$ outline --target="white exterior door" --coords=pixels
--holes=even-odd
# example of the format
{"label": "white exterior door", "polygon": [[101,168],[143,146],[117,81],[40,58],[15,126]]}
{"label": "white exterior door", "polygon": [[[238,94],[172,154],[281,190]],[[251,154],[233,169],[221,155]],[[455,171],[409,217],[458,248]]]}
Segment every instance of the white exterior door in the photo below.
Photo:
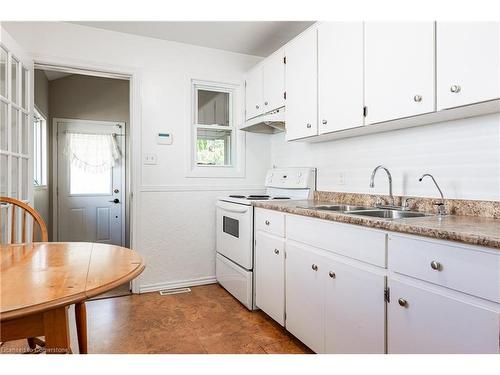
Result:
{"label": "white exterior door", "polygon": [[436,30],[437,38],[437,104],[438,110],[466,105],[479,102],[500,98],[500,23],[496,22],[437,22]]}
{"label": "white exterior door", "polygon": [[[33,85],[33,60],[2,27],[0,29],[1,38],[0,43],[0,196],[11,197],[33,205],[33,170],[32,166],[33,154],[33,129],[32,125],[34,92]],[[8,205],[0,205],[2,243],[11,240],[7,229],[10,225],[12,207]],[[15,215],[20,220],[22,215]],[[21,239],[16,237],[15,242]],[[17,226],[20,223],[12,223]],[[17,234],[22,233],[18,229]]]}
{"label": "white exterior door", "polygon": [[324,278],[322,275],[326,270],[324,258],[312,251],[304,248],[297,243],[286,241],[286,328],[301,341],[317,353],[324,353]]}
{"label": "white exterior door", "polygon": [[364,61],[363,38],[363,22],[324,22],[318,28],[318,73],[319,133],[323,134],[364,125],[363,107],[364,103],[364,83],[363,79],[364,73],[363,69]]}
{"label": "white exterior door", "polygon": [[263,113],[263,75],[262,66],[259,66],[249,71],[246,77],[245,84],[245,90],[246,116],[245,116],[247,120],[255,117]]}
{"label": "white exterior door", "polygon": [[264,112],[268,112],[275,109],[285,106],[284,94],[285,88],[285,75],[284,52],[285,51],[281,50],[267,59],[263,66],[263,86]]}
{"label": "white exterior door", "polygon": [[389,283],[391,298],[388,308],[388,353],[426,354],[458,354],[475,353],[480,354],[499,353],[499,323],[500,315],[498,311],[480,306],[477,302],[467,301],[465,294],[462,300],[454,296],[429,290],[404,282],[390,279]]}
{"label": "white exterior door", "polygon": [[[75,120],[58,120],[57,125],[57,237],[58,241],[74,241],[95,242],[119,245],[124,245],[124,214],[125,210],[124,191],[124,163],[125,159],[124,136],[124,123],[95,122]],[[93,135],[114,135],[122,156],[115,162],[115,166],[101,171],[90,171],[85,169],[80,162],[74,162],[67,145],[70,133],[81,133]]]}
{"label": "white exterior door", "polygon": [[285,276],[284,274],[285,266],[285,246],[284,239],[258,231],[256,234],[255,259],[255,267],[256,305],[267,314],[284,327]]}
{"label": "white exterior door", "polygon": [[385,302],[384,298],[385,280],[384,275],[359,268],[337,261],[328,261],[326,292],[325,335],[325,352],[331,354],[383,354],[385,350]]}
{"label": "white exterior door", "polygon": [[285,47],[286,60],[285,71],[286,97],[286,109],[285,113],[286,127],[286,138],[288,141],[316,135],[318,130],[317,119],[317,30],[313,29],[307,31]]}
{"label": "white exterior door", "polygon": [[365,22],[365,104],[367,108],[366,124],[371,124],[428,113],[435,110],[435,22]]}

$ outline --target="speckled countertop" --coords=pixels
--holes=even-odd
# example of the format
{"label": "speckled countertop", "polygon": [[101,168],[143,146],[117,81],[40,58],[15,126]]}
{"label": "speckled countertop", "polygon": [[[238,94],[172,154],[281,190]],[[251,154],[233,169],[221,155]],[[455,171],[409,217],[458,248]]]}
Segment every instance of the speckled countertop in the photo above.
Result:
{"label": "speckled countertop", "polygon": [[302,201],[260,201],[252,204],[257,207],[310,217],[363,226],[373,228],[440,239],[474,245],[484,246],[500,250],[500,219],[484,217],[448,215],[441,218],[434,216],[428,216],[415,218],[395,219],[385,219],[328,211],[315,210],[304,208],[300,208],[296,206],[307,207],[322,204],[336,204],[331,201],[304,200]]}

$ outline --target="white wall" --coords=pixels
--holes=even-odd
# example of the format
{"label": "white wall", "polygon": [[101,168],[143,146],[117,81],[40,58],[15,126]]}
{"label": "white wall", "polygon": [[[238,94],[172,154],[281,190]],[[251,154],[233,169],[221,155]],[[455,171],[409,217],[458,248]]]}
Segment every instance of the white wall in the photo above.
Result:
{"label": "white wall", "polygon": [[[394,194],[415,196],[436,197],[438,192],[430,180],[418,182],[418,178],[425,172],[433,174],[443,190],[445,197],[484,200],[500,200],[500,113],[485,116],[453,121],[396,131],[313,144],[304,142],[286,143],[282,134],[272,135],[272,164],[278,166],[314,166],[318,168],[318,190],[382,194],[386,194],[388,190],[387,176],[384,171],[378,171],[374,189],[369,189],[369,181],[373,168],[382,163],[389,168],[393,177]],[[345,184],[340,184],[340,173],[344,173]]]}
{"label": "white wall", "polygon": [[[59,58],[65,61],[87,61],[100,65],[126,67],[140,72],[142,104],[142,124],[131,124],[142,127],[141,145],[143,150],[158,154],[158,165],[142,167],[140,196],[141,206],[132,219],[134,225],[138,226],[137,250],[144,256],[147,263],[146,270],[140,278],[140,286],[144,289],[153,287],[158,288],[181,281],[198,279],[205,280],[213,278],[215,269],[215,200],[217,196],[245,188],[251,189],[262,185],[266,170],[270,165],[270,138],[265,135],[247,134],[246,139],[246,177],[233,179],[201,178],[186,178],[185,161],[188,155],[186,138],[190,133],[191,95],[190,79],[197,79],[240,84],[237,94],[238,108],[238,122],[243,118],[243,91],[242,81],[244,72],[259,61],[258,57],[249,56],[154,39],[135,36],[64,23],[40,22],[36,23],[5,23],[4,26],[19,43],[36,56],[49,56],[52,60]],[[156,146],[155,133],[161,131],[171,131],[174,139],[173,146]]]}

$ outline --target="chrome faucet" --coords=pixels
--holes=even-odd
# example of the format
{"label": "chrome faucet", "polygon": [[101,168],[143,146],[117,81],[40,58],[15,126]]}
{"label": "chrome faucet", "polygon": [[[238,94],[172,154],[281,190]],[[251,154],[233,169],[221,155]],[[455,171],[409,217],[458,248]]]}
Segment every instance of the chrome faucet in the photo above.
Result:
{"label": "chrome faucet", "polygon": [[420,182],[426,177],[428,177],[432,179],[432,180],[439,192],[441,197],[441,202],[436,204],[435,204],[438,208],[438,215],[442,216],[446,214],[445,205],[445,201],[444,196],[441,189],[440,188],[435,179],[431,174],[424,174],[419,178],[419,182]]}
{"label": "chrome faucet", "polygon": [[383,169],[387,173],[389,184],[389,195],[391,199],[392,203],[392,206],[395,206],[395,202],[394,197],[392,191],[392,178],[391,174],[388,169],[384,166],[383,165],[379,165],[373,170],[370,181],[370,188],[374,188],[375,184],[374,183],[374,179],[376,174],[379,169]]}

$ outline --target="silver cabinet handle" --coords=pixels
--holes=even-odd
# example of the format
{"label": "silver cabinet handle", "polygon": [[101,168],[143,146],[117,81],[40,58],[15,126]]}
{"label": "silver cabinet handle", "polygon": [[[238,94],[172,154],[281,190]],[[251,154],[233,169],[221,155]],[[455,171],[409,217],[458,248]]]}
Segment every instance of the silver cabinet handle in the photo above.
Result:
{"label": "silver cabinet handle", "polygon": [[306,125],[307,128],[311,128],[312,125],[309,123]]}
{"label": "silver cabinet handle", "polygon": [[279,250],[278,249],[274,249],[274,252],[277,256],[279,254]]}
{"label": "silver cabinet handle", "polygon": [[420,95],[415,95],[413,99],[414,99],[415,102],[421,102],[422,100],[422,96]]}
{"label": "silver cabinet handle", "polygon": [[401,298],[398,299],[398,304],[402,307],[406,307],[404,308],[408,307],[408,303],[405,299]]}
{"label": "silver cabinet handle", "polygon": [[319,270],[318,269],[318,266],[316,264],[312,264],[311,268],[315,271]]}
{"label": "silver cabinet handle", "polygon": [[459,93],[461,91],[461,87],[458,85],[453,85],[450,87],[450,91],[453,93]]}
{"label": "silver cabinet handle", "polygon": [[325,118],[323,121],[322,119],[322,124],[325,125],[327,124],[327,120]]}
{"label": "silver cabinet handle", "polygon": [[259,105],[254,106],[257,108],[255,109],[259,109],[260,108]]}
{"label": "silver cabinet handle", "polygon": [[329,277],[334,279],[335,277],[336,279],[336,274],[332,271],[329,271]]}
{"label": "silver cabinet handle", "polygon": [[264,105],[266,105],[267,107],[268,103],[267,100],[266,102],[265,100]]}
{"label": "silver cabinet handle", "polygon": [[430,264],[432,269],[435,270],[440,271],[442,270],[442,266],[439,262],[435,261],[432,261]]}
{"label": "silver cabinet handle", "polygon": [[270,225],[270,221],[268,220],[266,220],[265,223],[266,226],[269,226]]}

